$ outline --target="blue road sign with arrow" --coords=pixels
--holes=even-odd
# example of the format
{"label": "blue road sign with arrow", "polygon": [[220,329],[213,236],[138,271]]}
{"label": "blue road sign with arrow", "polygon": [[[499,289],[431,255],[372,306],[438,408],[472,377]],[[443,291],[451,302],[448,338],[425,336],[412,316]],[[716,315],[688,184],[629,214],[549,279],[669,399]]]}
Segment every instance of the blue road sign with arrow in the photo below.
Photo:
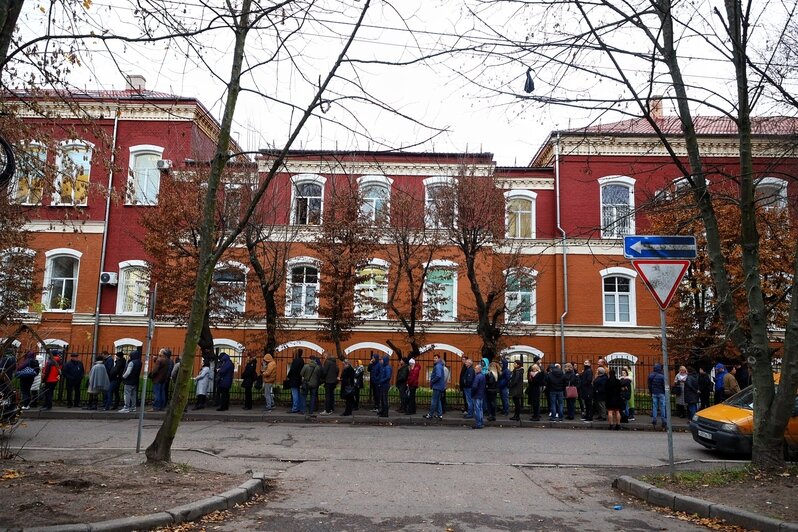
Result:
{"label": "blue road sign with arrow", "polygon": [[633,235],[624,236],[624,257],[631,259],[659,259],[668,260],[693,259],[697,257],[695,236]]}

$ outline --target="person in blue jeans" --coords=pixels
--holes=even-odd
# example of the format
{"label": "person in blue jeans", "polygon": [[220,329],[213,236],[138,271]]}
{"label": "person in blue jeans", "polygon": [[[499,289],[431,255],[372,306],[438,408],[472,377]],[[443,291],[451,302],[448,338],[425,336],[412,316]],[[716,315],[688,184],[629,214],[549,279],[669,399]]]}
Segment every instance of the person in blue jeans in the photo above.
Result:
{"label": "person in blue jeans", "polygon": [[424,416],[427,420],[435,418],[442,419],[443,412],[442,408],[441,397],[445,392],[446,386],[446,381],[442,359],[436,354],[433,358],[433,367],[430,378],[430,385],[432,389],[432,398],[428,414]]}
{"label": "person in blue jeans", "polygon": [[658,411],[660,414],[663,428],[667,428],[667,417],[665,397],[665,378],[663,374],[663,369],[661,364],[655,364],[653,371],[648,375],[648,386],[652,399],[652,425],[656,426]]}
{"label": "person in blue jeans", "polygon": [[467,410],[463,417],[469,419],[474,417],[474,406],[472,394],[472,386],[475,376],[475,370],[472,361],[469,356],[463,356],[463,366],[460,380],[463,394],[466,404]]}
{"label": "person in blue jeans", "polygon": [[559,364],[549,365],[549,369],[546,375],[545,380],[546,387],[549,394],[550,402],[550,421],[563,421],[563,414],[564,394],[566,383],[565,376]]}
{"label": "person in blue jeans", "polygon": [[482,371],[482,365],[479,361],[474,364],[474,371],[475,375],[472,382],[471,391],[472,400],[475,424],[471,427],[474,429],[480,429],[484,427],[483,416],[483,405],[486,395],[486,378]]}

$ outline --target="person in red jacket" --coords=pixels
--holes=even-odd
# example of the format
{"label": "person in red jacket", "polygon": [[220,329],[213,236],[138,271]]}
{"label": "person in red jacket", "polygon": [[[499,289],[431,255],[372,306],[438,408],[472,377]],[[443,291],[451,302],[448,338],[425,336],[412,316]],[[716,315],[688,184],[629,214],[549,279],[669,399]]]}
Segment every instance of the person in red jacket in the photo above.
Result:
{"label": "person in red jacket", "polygon": [[55,352],[48,355],[42,375],[42,383],[45,387],[44,394],[44,405],[40,410],[51,410],[54,390],[60,378],[61,370],[61,359],[60,352]]}
{"label": "person in red jacket", "polygon": [[419,385],[419,381],[421,370],[420,364],[416,363],[415,359],[410,358],[409,363],[409,372],[407,380],[407,394],[408,392],[407,406],[405,410],[405,415],[414,415],[416,412],[416,392]]}

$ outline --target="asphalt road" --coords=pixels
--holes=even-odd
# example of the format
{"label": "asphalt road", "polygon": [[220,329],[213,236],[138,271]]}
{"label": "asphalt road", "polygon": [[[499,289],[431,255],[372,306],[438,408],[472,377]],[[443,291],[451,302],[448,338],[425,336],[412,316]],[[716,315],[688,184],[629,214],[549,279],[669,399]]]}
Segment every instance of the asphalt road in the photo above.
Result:
{"label": "asphalt road", "polygon": [[[209,469],[228,471],[264,471],[277,477],[277,488],[268,502],[235,514],[233,521],[221,525],[220,530],[392,530],[693,530],[690,524],[663,516],[631,501],[610,489],[612,479],[621,474],[646,470],[668,471],[666,433],[535,428],[506,428],[475,431],[464,427],[378,426],[184,422],[173,445],[173,460]],[[85,454],[87,462],[99,457],[138,461],[135,451],[137,423],[132,420],[107,421],[31,420],[14,435],[14,446],[25,446],[21,455],[27,459],[55,459],[60,453]],[[676,462],[696,463],[718,459],[692,442],[690,434],[674,434]],[[142,438],[142,447],[150,443],[159,425],[147,421]]]}

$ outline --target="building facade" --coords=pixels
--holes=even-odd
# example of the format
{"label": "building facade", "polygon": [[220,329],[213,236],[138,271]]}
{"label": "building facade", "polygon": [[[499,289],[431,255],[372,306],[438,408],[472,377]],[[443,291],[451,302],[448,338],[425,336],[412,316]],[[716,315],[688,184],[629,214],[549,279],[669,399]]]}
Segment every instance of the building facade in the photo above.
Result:
{"label": "building facade", "polygon": [[[646,122],[633,120],[552,134],[526,167],[497,167],[490,153],[412,153],[292,151],[268,187],[265,199],[273,205],[268,219],[274,239],[286,242],[284,281],[277,294],[279,320],[277,356],[302,348],[307,353],[332,349],[319,313],[326,283],[317,247],[313,247],[336,190],[355,185],[360,194],[361,213],[374,219],[387,212],[389,227],[401,225],[395,206],[409,200],[423,216],[413,230],[418,235],[435,231],[439,192],[466,174],[482,177],[501,194],[484,196],[502,212],[504,234],[479,255],[476,270],[481,279],[502,279],[499,350],[511,357],[542,358],[544,363],[603,359],[635,368],[639,384],[660,356],[658,307],[623,254],[623,235],[647,233],[642,207],[659,193],[678,186],[683,174]],[[70,120],[63,102],[42,102],[52,118],[20,114],[51,140],[47,145],[30,142],[27,156],[52,164],[57,170],[52,187],[41,187],[44,174],[31,165],[21,167],[10,191],[14,200],[30,207],[31,250],[38,266],[33,282],[42,286],[41,301],[30,302],[27,321],[50,346],[126,350],[143,346],[148,326],[149,258],[142,244],[141,214],[158,208],[160,184],[211,158],[219,126],[197,100],[139,90],[75,95],[72,100],[90,120]],[[422,365],[429,369],[433,353],[442,353],[455,368],[460,355],[479,356],[482,343],[477,333],[477,302],[461,251],[445,238],[426,259],[424,302],[416,316]],[[371,353],[394,355],[394,347],[410,352],[408,333],[397,313],[384,306],[393,291],[410,291],[406,284],[392,282],[399,273],[392,250],[391,231],[386,230],[361,268],[356,291],[366,298],[352,302],[361,318],[344,343],[350,358],[366,361]],[[244,349],[260,352],[264,344],[267,308],[245,246],[238,242],[223,256],[225,268],[213,277],[216,287],[241,287],[241,296],[227,297],[221,304],[241,319],[212,319],[214,346],[238,359]],[[755,143],[758,186],[793,209],[797,169],[795,120],[758,120]],[[710,183],[729,185],[737,174],[735,130],[727,119],[700,119],[701,146],[707,156]],[[179,320],[156,320],[152,346],[182,347],[185,330]],[[250,181],[257,184],[267,177],[273,156],[265,151],[253,162],[240,162]],[[664,132],[671,136],[678,156],[686,158],[676,118],[659,116]],[[228,183],[225,194],[241,185]]]}

